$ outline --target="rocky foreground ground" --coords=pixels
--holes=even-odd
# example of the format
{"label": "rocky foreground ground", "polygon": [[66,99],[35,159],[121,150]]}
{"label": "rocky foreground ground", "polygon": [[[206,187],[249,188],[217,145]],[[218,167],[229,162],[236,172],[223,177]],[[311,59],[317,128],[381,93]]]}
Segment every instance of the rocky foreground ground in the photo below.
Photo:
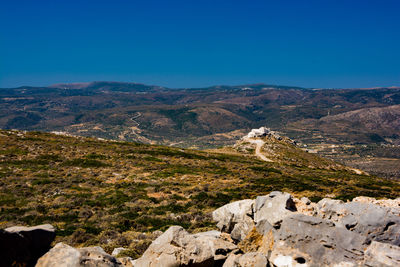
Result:
{"label": "rocky foreground ground", "polygon": [[213,217],[220,231],[213,231],[191,234],[179,226],[172,226],[155,240],[140,258],[134,260],[130,258],[121,258],[117,255],[124,248],[116,249],[110,256],[100,247],[73,248],[61,242],[50,248],[51,243],[55,235],[54,228],[50,225],[31,227],[13,227],[0,231],[1,266],[71,266],[125,266],[146,267],[164,266],[168,267],[183,266],[205,267],[210,266],[236,267],[259,266],[396,266],[400,266],[400,199],[388,200],[380,200],[364,197],[358,197],[349,202],[325,198],[315,204],[306,198],[298,199],[287,193],[272,192],[267,195],[258,197],[254,200],[249,199],[234,202],[221,207],[213,212]]}

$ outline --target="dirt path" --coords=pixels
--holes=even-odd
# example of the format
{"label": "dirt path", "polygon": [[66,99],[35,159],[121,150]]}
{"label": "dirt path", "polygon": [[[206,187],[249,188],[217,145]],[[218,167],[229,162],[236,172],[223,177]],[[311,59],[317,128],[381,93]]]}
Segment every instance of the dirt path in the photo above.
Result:
{"label": "dirt path", "polygon": [[245,138],[244,140],[248,142],[256,145],[255,154],[257,157],[264,161],[268,162],[272,162],[274,161],[268,158],[264,155],[261,153],[261,149],[265,142],[259,139],[257,139]]}
{"label": "dirt path", "polygon": [[139,124],[135,119],[139,118],[141,115],[140,111],[139,113],[138,111],[135,115],[135,117],[134,115],[131,119],[135,124],[136,122],[137,126],[140,126],[140,122]]}

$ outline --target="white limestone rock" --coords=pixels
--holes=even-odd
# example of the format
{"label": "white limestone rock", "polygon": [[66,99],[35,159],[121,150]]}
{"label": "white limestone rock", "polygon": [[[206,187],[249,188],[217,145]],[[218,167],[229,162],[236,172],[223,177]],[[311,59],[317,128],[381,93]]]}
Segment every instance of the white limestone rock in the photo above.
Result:
{"label": "white limestone rock", "polygon": [[139,259],[133,261],[133,265],[136,267],[165,267],[188,266],[197,264],[203,266],[213,266],[214,263],[225,260],[231,252],[237,250],[236,245],[220,238],[220,232],[216,231],[212,231],[190,235],[181,226],[172,226],[163,234],[156,239]]}
{"label": "white limestone rock", "polygon": [[227,204],[219,208],[212,213],[213,220],[217,222],[217,227],[223,232],[231,233],[231,237],[235,240],[239,241],[243,239],[254,226],[253,216],[253,212],[254,200],[248,200],[242,200]]}

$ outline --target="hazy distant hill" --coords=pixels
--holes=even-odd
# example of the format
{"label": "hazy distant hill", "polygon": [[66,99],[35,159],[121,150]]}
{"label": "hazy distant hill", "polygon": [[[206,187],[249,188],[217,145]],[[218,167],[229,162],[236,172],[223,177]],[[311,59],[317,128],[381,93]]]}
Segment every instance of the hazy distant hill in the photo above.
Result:
{"label": "hazy distant hill", "polygon": [[400,105],[391,105],[393,106],[368,108],[359,109],[331,116],[322,117],[319,121],[321,129],[326,129],[326,131],[333,130],[332,125],[342,124],[347,126],[348,128],[353,127],[357,127],[360,132],[371,133],[375,133],[381,136],[386,136],[398,141],[400,133]]}
{"label": "hazy distant hill", "polygon": [[[179,143],[183,146],[197,145],[206,146],[220,145],[218,139],[214,142],[197,143],[196,138],[243,129],[264,125],[283,131],[292,123],[301,122],[302,125],[310,125],[306,120],[318,120],[323,123],[314,123],[313,127],[318,129],[341,114],[356,110],[375,107],[386,107],[400,104],[400,88],[394,88],[331,90],[312,90],[296,87],[266,85],[262,84],[235,86],[216,86],[207,88],[185,89],[171,89],[134,83],[104,82],[94,82],[90,83],[59,84],[48,87],[23,87],[0,90],[1,111],[0,120],[0,128],[10,128],[34,130],[66,130],[71,133],[81,135],[88,135],[127,140],[138,140],[138,135],[160,143]],[[332,128],[348,131],[356,124],[368,130],[345,141],[338,134],[337,141],[362,142],[373,142],[388,137],[396,139],[392,131],[383,131],[379,125],[380,116],[387,116],[381,112],[375,112],[375,120],[366,122],[361,116],[351,118],[351,124],[336,119]],[[132,127],[139,128],[132,134]],[[228,138],[220,143],[229,142]],[[387,121],[389,128],[391,122]],[[373,134],[373,138],[368,138]]]}

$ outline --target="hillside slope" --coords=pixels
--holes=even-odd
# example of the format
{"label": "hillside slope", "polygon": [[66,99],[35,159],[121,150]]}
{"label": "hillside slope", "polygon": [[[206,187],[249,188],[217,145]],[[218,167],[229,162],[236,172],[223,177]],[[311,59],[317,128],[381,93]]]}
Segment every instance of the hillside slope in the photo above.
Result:
{"label": "hillside slope", "polygon": [[233,147],[233,149],[245,155],[255,154],[259,158],[267,162],[272,162],[291,165],[304,166],[311,169],[344,170],[351,170],[351,169],[331,160],[323,158],[315,154],[308,153],[308,151],[300,148],[295,141],[265,127],[262,127],[258,129],[254,129],[248,134],[239,140]]}
{"label": "hillside slope", "polygon": [[159,229],[164,230],[171,225],[180,225],[194,232],[212,228],[211,218],[207,214],[215,208],[234,200],[250,198],[276,190],[287,191],[296,196],[303,195],[315,201],[327,195],[341,199],[351,199],[355,196],[361,195],[377,197],[399,197],[400,183],[381,179],[373,176],[359,175],[345,169],[303,165],[302,161],[294,162],[265,162],[250,154],[244,155],[236,151],[215,152],[191,150],[126,142],[105,141],[91,138],[75,137],[36,132],[7,131],[0,132],[0,220],[2,228],[18,224],[31,225],[50,223],[57,228],[57,241],[64,241],[73,245],[83,244],[88,245],[101,244],[108,251],[136,239],[142,240],[132,243],[130,255],[140,255],[156,234],[150,234]]}
{"label": "hillside slope", "polygon": [[[47,87],[24,87],[0,89],[0,129],[11,129],[67,132],[73,135],[104,138],[108,139],[204,149],[232,145],[252,128],[265,125],[308,146],[312,150],[354,167],[361,167],[365,170],[385,177],[398,179],[400,171],[399,137],[398,132],[398,105],[400,105],[400,87],[382,88],[338,89],[308,89],[291,86],[281,86],[262,84],[254,84],[234,86],[215,86],[204,88],[188,88],[174,89],[158,86],[133,83],[111,82],[92,82],[90,83],[58,84]],[[375,152],[384,149],[389,158],[374,157]],[[360,151],[356,157],[347,158],[354,150]],[[370,168],[370,158],[375,164]]]}
{"label": "hillside slope", "polygon": [[[307,120],[302,122],[304,128],[313,129],[318,130],[322,135],[327,136],[341,135],[341,140],[345,141],[358,140],[358,142],[368,143],[368,141],[375,142],[387,142],[396,144],[400,142],[398,138],[400,131],[400,105],[392,105],[390,106],[358,109],[334,115],[325,116],[317,120]],[[347,129],[353,129],[350,131]],[[340,133],[337,132],[339,129]]]}

